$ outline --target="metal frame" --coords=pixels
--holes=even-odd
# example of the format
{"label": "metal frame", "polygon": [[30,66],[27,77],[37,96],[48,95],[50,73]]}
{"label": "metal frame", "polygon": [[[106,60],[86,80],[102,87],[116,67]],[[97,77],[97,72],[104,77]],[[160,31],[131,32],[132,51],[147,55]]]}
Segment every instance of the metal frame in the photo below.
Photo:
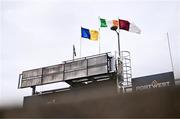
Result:
{"label": "metal frame", "polygon": [[131,88],[132,84],[131,81],[132,83],[131,79],[132,81],[132,72],[131,63],[130,52],[128,51],[122,51],[121,54],[121,58],[123,59],[121,59],[123,63],[123,70],[122,74],[123,72],[124,83],[125,83],[124,87],[129,87],[130,86]]}
{"label": "metal frame", "polygon": [[[68,63],[73,62],[80,61],[84,59],[87,60],[87,76],[83,77],[82,77],[71,79],[68,80],[76,80],[86,78],[90,77],[89,78],[100,75],[98,74],[97,74],[89,76],[88,77],[89,72],[88,71],[89,67],[90,67],[92,66],[88,66],[88,59],[89,59],[93,58],[97,56],[101,56],[106,55],[107,57],[107,63],[106,65],[102,64],[99,64],[100,67],[101,65],[105,66],[107,65],[106,73],[104,74],[100,74],[101,75],[105,75],[109,74],[109,70],[112,68],[109,68],[111,64],[110,62],[109,64],[110,59],[108,58],[112,58],[108,56],[110,55],[107,55],[111,52],[106,52],[108,53],[97,54],[99,55],[94,55],[82,58],[74,59],[75,60],[64,61],[64,63],[62,64],[56,64],[59,65],[63,65],[63,69],[62,73],[63,75],[63,79],[59,81],[50,82],[42,84],[43,82],[43,70],[47,67],[40,68],[38,69],[42,69],[42,74],[40,76],[41,80],[41,84],[33,85],[34,86],[29,86],[21,87],[22,79],[22,74],[19,75],[18,89],[19,88],[23,88],[32,87],[34,89],[33,87],[36,86],[38,86],[48,84],[55,83],[59,82],[66,81],[64,76],[65,76],[66,71],[65,68],[65,64]],[[81,69],[76,69],[79,70],[83,70]],[[33,70],[29,70],[27,71],[31,71]],[[75,71],[77,70],[72,70]],[[69,70],[68,72],[70,72]],[[48,75],[50,75],[49,73]],[[29,78],[28,76],[27,78]],[[36,78],[35,76],[34,78]]]}

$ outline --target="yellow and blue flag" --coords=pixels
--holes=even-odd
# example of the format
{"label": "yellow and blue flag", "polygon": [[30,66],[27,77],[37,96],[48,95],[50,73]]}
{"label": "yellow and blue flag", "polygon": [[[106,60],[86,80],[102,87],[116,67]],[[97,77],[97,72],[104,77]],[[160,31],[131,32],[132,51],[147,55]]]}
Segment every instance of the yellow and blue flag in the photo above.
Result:
{"label": "yellow and blue flag", "polygon": [[84,38],[88,38],[86,39],[97,41],[99,36],[99,32],[95,30],[91,30],[86,28],[81,27],[81,37]]}

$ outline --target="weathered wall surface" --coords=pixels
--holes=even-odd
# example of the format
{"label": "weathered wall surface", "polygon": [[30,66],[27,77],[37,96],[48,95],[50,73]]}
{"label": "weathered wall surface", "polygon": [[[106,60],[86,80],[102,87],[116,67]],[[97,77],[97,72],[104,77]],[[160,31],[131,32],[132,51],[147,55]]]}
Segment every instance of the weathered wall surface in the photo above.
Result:
{"label": "weathered wall surface", "polygon": [[14,117],[18,118],[21,117],[28,117],[33,118],[31,117],[42,118],[47,117],[76,118],[83,118],[87,117],[92,118],[94,117],[99,118],[106,118],[134,117],[138,118],[143,117],[154,117],[158,118],[162,117],[166,117],[170,118],[175,117],[180,117],[180,86],[168,87],[159,88],[139,91],[133,93],[121,94],[116,94],[116,85],[115,80],[105,81],[100,83],[92,84],[85,87],[77,88],[68,91],[49,94],[38,96],[26,97],[24,102],[25,106],[24,108],[11,109],[7,110],[0,110],[0,117],[3,118],[9,117],[7,118]]}

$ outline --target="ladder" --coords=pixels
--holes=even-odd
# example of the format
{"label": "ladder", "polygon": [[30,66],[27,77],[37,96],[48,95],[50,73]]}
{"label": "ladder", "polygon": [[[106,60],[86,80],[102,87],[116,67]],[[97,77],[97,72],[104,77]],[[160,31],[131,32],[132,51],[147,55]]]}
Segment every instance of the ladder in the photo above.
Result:
{"label": "ladder", "polygon": [[[132,81],[131,83],[132,77],[132,72],[131,63],[130,52],[128,51],[121,51],[121,53],[119,54],[121,54],[120,58],[116,58],[117,71],[117,76],[120,76],[117,79],[117,86],[119,94],[121,91],[121,93],[124,92],[132,91]],[[114,53],[116,54],[116,52]],[[116,57],[116,55],[114,56]]]}
{"label": "ladder", "polygon": [[132,81],[131,83],[132,78],[132,74],[131,61],[130,52],[128,51],[121,51],[121,57],[123,72],[122,70],[123,82],[123,86],[124,92],[128,92],[126,91],[130,89],[131,91],[132,89]]}

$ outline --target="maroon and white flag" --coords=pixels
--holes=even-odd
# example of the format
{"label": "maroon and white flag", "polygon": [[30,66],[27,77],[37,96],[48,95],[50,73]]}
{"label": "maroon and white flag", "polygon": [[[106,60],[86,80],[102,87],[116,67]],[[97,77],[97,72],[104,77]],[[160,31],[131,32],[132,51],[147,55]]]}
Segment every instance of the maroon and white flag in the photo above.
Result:
{"label": "maroon and white flag", "polygon": [[139,34],[141,33],[141,31],[135,24],[128,22],[130,21],[119,19],[119,29],[125,30],[131,32]]}

